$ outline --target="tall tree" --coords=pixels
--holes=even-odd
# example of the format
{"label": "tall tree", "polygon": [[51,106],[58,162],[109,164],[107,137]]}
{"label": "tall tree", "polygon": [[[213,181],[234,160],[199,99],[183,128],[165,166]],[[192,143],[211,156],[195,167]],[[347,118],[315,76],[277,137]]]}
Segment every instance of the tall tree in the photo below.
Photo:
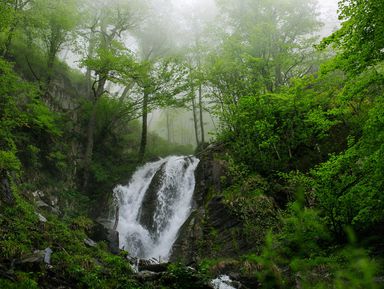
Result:
{"label": "tall tree", "polygon": [[1,16],[2,20],[1,19],[0,27],[5,28],[6,32],[6,40],[3,46],[2,51],[2,56],[6,56],[9,52],[11,47],[13,38],[17,29],[20,25],[25,15],[24,11],[34,0],[7,0],[2,2],[0,5]]}
{"label": "tall tree", "polygon": [[142,129],[138,159],[139,163],[143,162],[145,155],[147,143],[148,129],[148,114],[156,108],[174,105],[176,106],[180,104],[182,100],[175,97],[185,90],[187,80],[186,77],[186,70],[183,64],[179,63],[174,58],[162,58],[156,60],[141,62],[141,68],[137,76],[136,81],[137,86],[136,90],[141,97],[140,103],[142,104]]}
{"label": "tall tree", "polygon": [[321,47],[332,45],[341,50],[337,57],[338,61],[338,67],[353,74],[358,74],[368,67],[373,66],[379,62],[384,60],[384,2],[380,0],[360,1],[362,0],[341,0],[339,3],[340,16],[339,17],[342,22],[340,29],[322,41]]}
{"label": "tall tree", "polygon": [[[135,35],[138,41],[139,47],[139,55],[141,62],[141,68],[136,81],[137,86],[142,96],[141,102],[142,104],[142,129],[138,159],[139,163],[143,162],[145,155],[147,145],[148,125],[148,113],[157,107],[163,107],[167,105],[175,103],[175,96],[179,94],[184,88],[186,79],[185,74],[185,67],[176,58],[171,56],[173,54],[171,42],[171,30],[166,24],[164,16],[160,17],[155,17],[149,13],[150,17],[148,17],[143,25],[135,31]],[[155,13],[152,9],[151,13]]]}
{"label": "tall tree", "polygon": [[243,96],[264,94],[278,91],[280,87],[288,85],[290,80],[295,77],[301,77],[314,69],[312,65],[314,52],[312,48],[315,39],[314,32],[320,25],[317,19],[315,1],[306,1],[292,0],[284,1],[274,0],[264,1],[242,0],[238,1],[230,0],[217,0],[222,13],[223,21],[227,22],[230,28],[222,31],[223,43],[210,57],[210,72],[208,77],[212,88],[212,94],[218,104],[217,109],[224,119],[233,113],[233,108]]}
{"label": "tall tree", "polygon": [[83,181],[83,187],[88,186],[89,175],[93,152],[96,121],[97,104],[102,95],[108,92],[106,88],[108,82],[117,83],[124,85],[129,85],[134,65],[132,53],[124,44],[122,36],[136,25],[138,20],[138,7],[142,8],[137,1],[124,2],[122,1],[115,1],[112,3],[91,2],[96,5],[96,14],[90,22],[86,39],[89,48],[83,60],[83,65],[87,68],[89,75],[93,78],[90,91],[89,99],[92,105],[86,132],[86,141],[83,165],[84,172]]}
{"label": "tall tree", "polygon": [[59,0],[55,1],[43,0],[34,0],[31,9],[28,11],[31,24],[30,28],[27,28],[38,46],[44,50],[46,58],[46,73],[44,81],[45,88],[45,93],[48,94],[50,89],[50,85],[53,78],[53,74],[56,57],[66,43],[70,41],[76,27],[79,22],[80,16],[76,0]]}

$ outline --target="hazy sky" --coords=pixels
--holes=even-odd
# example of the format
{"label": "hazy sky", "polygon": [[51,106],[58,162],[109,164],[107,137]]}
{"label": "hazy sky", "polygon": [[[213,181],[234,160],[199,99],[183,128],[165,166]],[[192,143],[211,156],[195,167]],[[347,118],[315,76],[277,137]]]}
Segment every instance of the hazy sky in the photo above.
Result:
{"label": "hazy sky", "polygon": [[[180,16],[192,16],[192,14],[198,15],[202,13],[207,17],[210,13],[214,13],[215,9],[215,0],[169,0],[173,5]],[[324,24],[321,34],[322,36],[326,36],[332,32],[337,28],[338,23],[337,14],[338,0],[318,0],[318,4],[320,9],[321,15],[321,19]],[[156,0],[159,1],[164,1],[162,0]],[[303,0],[301,1],[307,1]]]}

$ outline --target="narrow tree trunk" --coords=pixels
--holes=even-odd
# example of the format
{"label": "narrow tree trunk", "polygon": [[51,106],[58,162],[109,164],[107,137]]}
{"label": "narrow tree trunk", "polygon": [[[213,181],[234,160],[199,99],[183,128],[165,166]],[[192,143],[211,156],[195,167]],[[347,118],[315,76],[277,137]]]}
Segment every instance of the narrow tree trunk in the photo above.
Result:
{"label": "narrow tree trunk", "polygon": [[97,105],[96,101],[93,105],[92,111],[88,123],[87,129],[87,133],[86,137],[87,139],[84,157],[84,171],[83,184],[83,188],[87,188],[89,179],[90,168],[92,161],[93,154],[94,140],[94,134],[96,123],[96,109]]}
{"label": "narrow tree trunk", "polygon": [[194,128],[195,134],[196,144],[198,147],[200,143],[199,139],[198,128],[198,121],[196,115],[196,106],[195,93],[192,86],[191,96],[192,94],[192,110],[193,114]]}
{"label": "narrow tree trunk", "polygon": [[86,188],[88,186],[90,167],[92,163],[94,143],[94,137],[96,122],[97,105],[99,98],[103,95],[106,82],[106,77],[99,77],[99,83],[97,89],[94,93],[93,105],[92,110],[88,124],[87,129],[85,153],[84,154],[84,169],[83,184],[83,188]]}
{"label": "narrow tree trunk", "polygon": [[171,141],[171,130],[170,126],[171,126],[169,114],[169,112],[167,109],[166,113],[166,117],[167,133],[167,140],[169,144]]}
{"label": "narrow tree trunk", "polygon": [[202,86],[200,83],[199,88],[199,104],[200,122],[201,138],[201,142],[204,146],[205,140],[205,132],[204,127],[203,112],[202,95]]}
{"label": "narrow tree trunk", "polygon": [[144,92],[143,100],[142,119],[142,130],[140,146],[138,157],[138,163],[143,163],[147,144],[147,134],[148,126],[147,128],[148,122],[148,98],[149,96],[147,92]]}
{"label": "narrow tree trunk", "polygon": [[275,90],[281,85],[283,81],[282,76],[281,68],[281,64],[277,64],[275,67]]}

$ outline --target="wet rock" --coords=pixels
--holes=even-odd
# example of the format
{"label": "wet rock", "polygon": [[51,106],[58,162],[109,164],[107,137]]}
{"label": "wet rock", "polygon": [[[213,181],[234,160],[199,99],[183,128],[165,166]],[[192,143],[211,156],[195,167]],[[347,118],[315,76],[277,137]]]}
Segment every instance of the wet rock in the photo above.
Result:
{"label": "wet rock", "polygon": [[96,242],[89,238],[85,238],[87,239],[84,239],[84,243],[88,246],[90,247],[94,247],[98,244]]}
{"label": "wet rock", "polygon": [[44,250],[35,250],[34,253],[28,256],[21,260],[21,262],[22,264],[27,263],[39,263],[43,261],[44,260],[44,256],[45,254]]}
{"label": "wet rock", "polygon": [[38,217],[40,222],[45,223],[47,222],[47,220],[42,214],[35,212],[35,213]]}
{"label": "wet rock", "polygon": [[53,252],[51,248],[49,248],[49,247],[45,249],[44,252],[44,261],[46,264],[50,264],[51,262],[51,256]]}
{"label": "wet rock", "polygon": [[138,265],[138,270],[141,271],[149,271],[157,273],[166,272],[168,267],[170,263],[153,263],[139,262]]}
{"label": "wet rock", "polygon": [[7,204],[9,205],[13,205],[15,201],[13,193],[7,177],[3,176],[0,175],[0,202],[2,201]]}
{"label": "wet rock", "polygon": [[104,227],[101,223],[96,222],[95,223],[89,234],[89,237],[96,242],[102,241],[106,241],[108,244],[109,249],[113,254],[117,254],[120,252],[119,243],[119,235],[118,231],[108,228]]}
{"label": "wet rock", "polygon": [[228,275],[230,276],[232,280],[238,284],[240,284],[242,285],[238,288],[251,289],[261,288],[261,283],[258,281],[256,277],[246,276],[245,276],[238,274],[233,273],[233,274]]}
{"label": "wet rock", "polygon": [[148,282],[152,282],[161,279],[161,278],[163,275],[163,273],[159,273],[148,271],[142,271],[137,273],[136,277],[139,281],[144,283]]}
{"label": "wet rock", "polygon": [[175,242],[173,246],[170,258],[170,262],[180,262],[186,264],[196,263],[198,258],[199,248],[199,243],[203,238],[203,232],[202,219],[204,214],[201,210],[192,212],[190,216],[180,229],[179,232],[179,236]]}
{"label": "wet rock", "polygon": [[43,201],[42,200],[38,200],[35,202],[37,207],[40,208],[49,208],[49,205]]}
{"label": "wet rock", "polygon": [[[55,214],[58,215],[62,214],[61,213],[59,209],[48,204],[42,200],[38,198],[36,200],[35,198],[35,203],[37,207],[37,208],[42,209]],[[33,193],[34,197],[36,194],[37,193]]]}
{"label": "wet rock", "polygon": [[34,253],[28,256],[21,260],[20,264],[31,263],[43,263],[43,262],[49,265],[51,261],[51,256],[53,252],[52,249],[50,249],[49,247],[44,250],[38,250],[34,251]]}

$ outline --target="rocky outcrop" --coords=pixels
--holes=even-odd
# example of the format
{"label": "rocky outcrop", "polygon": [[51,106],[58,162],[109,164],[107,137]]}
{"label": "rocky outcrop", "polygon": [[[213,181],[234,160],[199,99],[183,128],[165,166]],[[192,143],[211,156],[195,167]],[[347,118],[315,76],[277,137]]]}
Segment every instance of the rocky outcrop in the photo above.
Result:
{"label": "rocky outcrop", "polygon": [[12,192],[12,190],[7,177],[3,176],[0,173],[0,205],[3,201],[6,204],[10,205],[14,204],[14,196]]}
{"label": "rocky outcrop", "polygon": [[235,216],[227,205],[223,201],[223,196],[215,196],[210,200],[206,206],[195,211],[190,217],[181,229],[177,241],[175,242],[170,260],[174,262],[181,262],[187,264],[198,262],[201,258],[210,257],[234,257],[251,249],[253,245],[248,242],[245,235],[242,220]]}
{"label": "rocky outcrop", "polygon": [[104,227],[101,223],[95,222],[94,226],[93,226],[89,235],[90,239],[97,242],[104,241],[108,243],[109,250],[114,254],[118,254],[120,252],[119,243],[119,233],[115,230],[108,228]]}
{"label": "rocky outcrop", "polygon": [[[223,186],[222,180],[225,178],[226,167],[223,161],[214,159],[212,152],[209,151],[200,156],[200,162],[195,172],[196,182],[193,200],[194,200],[194,210],[190,216],[181,228],[179,232],[179,236],[174,244],[170,258],[174,262],[181,262],[186,264],[195,263],[205,254],[212,249],[205,247],[211,243],[206,241],[211,238],[210,234],[213,228],[223,232],[220,227],[226,228],[237,225],[240,223],[231,217],[227,210],[217,202],[220,200],[213,196],[221,193]],[[229,238],[225,233],[224,238]]]}
{"label": "rocky outcrop", "polygon": [[171,262],[181,262],[185,264],[191,264],[196,263],[203,258],[207,258],[225,257],[229,258],[236,257],[251,251],[256,252],[263,242],[265,233],[272,227],[277,214],[274,201],[270,198],[260,195],[253,198],[249,205],[249,199],[245,198],[230,202],[223,197],[223,191],[230,186],[230,179],[226,174],[228,168],[224,160],[215,160],[212,153],[208,153],[200,157],[200,162],[196,172],[196,185],[194,195],[195,209],[179,231],[179,236],[174,244],[170,258]]}

